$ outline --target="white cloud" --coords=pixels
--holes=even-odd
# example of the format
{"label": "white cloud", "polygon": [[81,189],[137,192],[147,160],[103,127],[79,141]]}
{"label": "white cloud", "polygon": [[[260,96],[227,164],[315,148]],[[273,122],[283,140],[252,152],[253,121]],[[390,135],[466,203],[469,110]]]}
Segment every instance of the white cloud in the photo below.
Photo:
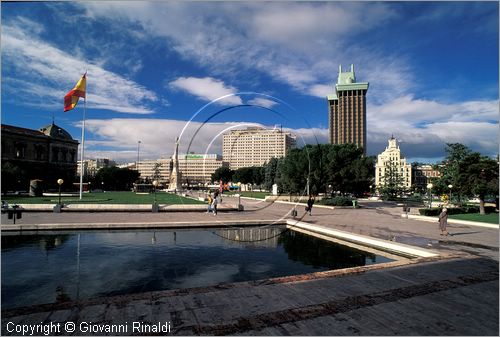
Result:
{"label": "white cloud", "polygon": [[356,63],[360,65],[362,81],[377,80],[378,86],[371,89],[374,98],[385,97],[392,91],[403,92],[410,87],[412,78],[408,73],[409,69],[405,64],[404,57],[378,53],[352,44],[350,38],[397,17],[397,13],[390,5],[373,3],[369,4],[331,2],[321,3],[289,2],[285,6],[280,3],[195,3],[143,3],[139,6],[135,3],[90,2],[83,4],[92,17],[114,18],[119,22],[125,18],[140,25],[150,34],[161,38],[182,57],[209,69],[213,74],[236,78],[243,71],[256,70],[284,83],[305,94],[317,96],[320,88],[314,85],[336,81],[338,64]]}
{"label": "white cloud", "polygon": [[403,141],[402,150],[407,157],[419,157],[434,158],[444,156],[444,144],[457,142],[465,144],[474,150],[486,155],[493,155],[498,153],[498,130],[499,100],[485,101],[469,101],[450,104],[445,104],[430,100],[416,99],[409,95],[395,98],[385,104],[368,106],[367,111],[368,138],[369,152],[373,154],[378,153],[384,149],[387,144],[387,139],[392,135]]}
{"label": "white cloud", "polygon": [[[179,149],[180,153],[194,152],[199,153],[222,153],[222,134],[232,129],[243,129],[250,126],[264,126],[258,123],[244,122],[210,123],[190,122],[176,120],[154,119],[116,118],[106,120],[92,119],[86,120],[87,139],[85,153],[88,158],[107,157],[121,162],[135,161],[137,157],[137,142],[141,140],[140,151],[140,158],[145,159],[170,158],[174,151],[175,139],[181,135]],[[289,131],[296,135],[298,145],[321,143],[327,142],[327,130],[316,128],[307,129],[303,128],[298,129],[284,128],[284,131]]]}
{"label": "white cloud", "polygon": [[209,77],[202,78],[190,77],[181,77],[169,83],[170,87],[188,92],[188,93],[206,101],[215,101],[215,103],[223,105],[239,105],[243,103],[240,97],[234,95],[237,91],[234,87],[226,86],[222,81]]}
{"label": "white cloud", "polygon": [[327,95],[333,93],[331,92],[335,92],[335,87],[333,83],[330,85],[318,84],[312,85],[309,89],[309,93],[313,96],[314,96],[325,99]]}
{"label": "white cloud", "polygon": [[63,97],[77,82],[81,74],[87,71],[87,102],[88,108],[104,109],[126,113],[148,114],[153,112],[148,103],[159,101],[157,95],[144,87],[115,73],[106,70],[84,59],[80,59],[72,56],[67,52],[54,47],[40,39],[33,33],[38,25],[16,26],[9,24],[2,27],[2,58],[9,70],[3,73],[3,80],[15,85],[9,89],[19,91],[37,97],[45,97],[38,104],[42,107],[53,107],[56,103],[62,108]]}
{"label": "white cloud", "polygon": [[466,122],[491,121],[498,121],[499,111],[499,100],[477,101],[470,101],[446,104],[431,100],[416,99],[411,95],[405,95],[394,99],[382,105],[372,105],[368,106],[368,122],[375,125],[386,125],[391,124],[396,125],[418,123],[427,123],[439,121]]}
{"label": "white cloud", "polygon": [[277,104],[279,104],[278,103],[272,100],[260,97],[256,97],[256,98],[249,100],[248,103],[253,105],[262,106],[267,108],[271,108]]}

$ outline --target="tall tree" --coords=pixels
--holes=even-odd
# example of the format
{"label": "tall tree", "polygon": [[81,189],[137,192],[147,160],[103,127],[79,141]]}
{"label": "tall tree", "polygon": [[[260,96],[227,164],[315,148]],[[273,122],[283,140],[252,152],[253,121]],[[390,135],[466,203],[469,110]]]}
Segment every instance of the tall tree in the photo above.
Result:
{"label": "tall tree", "polygon": [[488,194],[498,195],[499,191],[499,171],[498,162],[495,161],[487,157],[482,156],[478,153],[472,153],[461,161],[459,170],[462,192],[470,196],[477,196],[480,202],[480,214],[485,214],[485,210],[484,206],[485,198]]}
{"label": "tall tree", "polygon": [[384,174],[381,181],[382,182],[380,190],[382,195],[391,199],[392,199],[404,193],[406,190],[404,186],[404,180],[403,176],[400,171],[400,167],[396,163],[392,161],[387,161],[385,167]]}
{"label": "tall tree", "polygon": [[279,161],[279,159],[272,157],[269,161],[269,162],[264,165],[264,179],[263,183],[265,189],[270,191],[275,183],[278,184],[278,182],[276,178],[277,177],[277,173]]}
{"label": "tall tree", "polygon": [[211,179],[212,183],[221,181],[222,179],[223,183],[227,183],[232,180],[232,179],[234,172],[233,170],[229,169],[229,167],[224,166],[215,170],[215,172],[211,175]]}
{"label": "tall tree", "polygon": [[100,168],[95,177],[94,182],[95,186],[101,185],[107,190],[130,190],[139,177],[139,172],[135,170],[131,170],[126,168],[110,167]]}
{"label": "tall tree", "polygon": [[439,194],[448,192],[448,185],[452,185],[458,199],[460,202],[466,191],[463,185],[463,181],[461,178],[461,169],[463,161],[472,154],[472,151],[465,145],[458,143],[447,143],[445,148],[446,156],[442,165],[436,167],[441,172],[441,178],[432,180],[433,186],[434,184],[433,190]]}

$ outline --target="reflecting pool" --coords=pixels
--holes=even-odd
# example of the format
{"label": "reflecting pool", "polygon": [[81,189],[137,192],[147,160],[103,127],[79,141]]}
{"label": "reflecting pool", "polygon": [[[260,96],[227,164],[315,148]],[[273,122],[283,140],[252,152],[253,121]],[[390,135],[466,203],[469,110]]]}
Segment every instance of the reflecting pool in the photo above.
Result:
{"label": "reflecting pool", "polygon": [[2,270],[2,309],[36,304],[49,303],[78,299],[172,289],[215,285],[222,283],[255,280],[386,262],[390,259],[289,230],[283,227],[272,226],[234,229],[144,230],[52,232],[42,235],[2,235],[1,266]]}

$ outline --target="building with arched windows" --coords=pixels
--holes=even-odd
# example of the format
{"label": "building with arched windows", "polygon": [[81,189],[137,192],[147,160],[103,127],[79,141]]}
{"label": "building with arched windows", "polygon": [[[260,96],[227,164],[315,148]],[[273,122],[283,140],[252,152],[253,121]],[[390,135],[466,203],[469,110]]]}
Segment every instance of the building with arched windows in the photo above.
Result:
{"label": "building with arched windows", "polygon": [[13,190],[29,191],[30,180],[41,179],[46,187],[56,186],[57,179],[62,178],[68,185],[75,181],[77,166],[78,141],[73,139],[66,130],[53,123],[47,126],[37,130],[2,124],[1,129],[2,187],[2,191]]}

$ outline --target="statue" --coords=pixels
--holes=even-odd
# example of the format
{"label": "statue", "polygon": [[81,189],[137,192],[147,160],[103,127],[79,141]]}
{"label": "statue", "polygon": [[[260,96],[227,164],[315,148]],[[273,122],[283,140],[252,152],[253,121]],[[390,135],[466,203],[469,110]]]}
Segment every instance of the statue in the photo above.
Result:
{"label": "statue", "polygon": [[173,191],[177,194],[177,191],[181,190],[181,173],[179,170],[178,152],[179,142],[179,137],[176,138],[175,146],[175,150],[172,159],[173,162],[172,169],[170,176],[169,186],[169,190]]}

